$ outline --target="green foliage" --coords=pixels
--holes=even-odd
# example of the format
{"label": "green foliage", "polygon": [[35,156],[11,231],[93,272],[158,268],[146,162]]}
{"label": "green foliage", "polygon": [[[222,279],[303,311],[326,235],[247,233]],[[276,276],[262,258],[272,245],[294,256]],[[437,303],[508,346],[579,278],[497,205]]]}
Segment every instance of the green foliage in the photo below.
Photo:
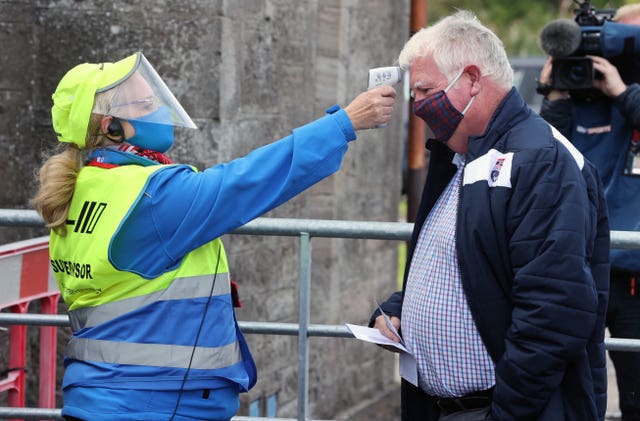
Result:
{"label": "green foliage", "polygon": [[[428,23],[434,23],[439,19],[452,13],[459,9],[466,9],[474,12],[483,23],[490,28],[501,38],[509,56],[539,56],[544,55],[538,44],[538,37],[541,30],[548,22],[560,18],[573,18],[573,11],[576,5],[572,0],[430,0],[428,4]],[[617,7],[623,4],[634,3],[634,0],[622,1],[591,0],[591,5],[598,9],[602,8]]]}

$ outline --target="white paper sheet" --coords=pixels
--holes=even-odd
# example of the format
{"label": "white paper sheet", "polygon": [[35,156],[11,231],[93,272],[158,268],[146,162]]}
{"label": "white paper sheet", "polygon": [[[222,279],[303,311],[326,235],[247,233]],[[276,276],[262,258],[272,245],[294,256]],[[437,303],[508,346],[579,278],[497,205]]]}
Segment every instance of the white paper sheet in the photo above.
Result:
{"label": "white paper sheet", "polygon": [[392,346],[402,351],[400,354],[400,376],[414,385],[418,387],[418,381],[417,366],[415,358],[408,351],[402,343],[395,342],[383,335],[378,329],[346,323],[345,325],[357,339],[376,344]]}
{"label": "white paper sheet", "polygon": [[356,338],[368,342],[384,345],[389,345],[397,348],[404,352],[408,352],[407,350],[401,343],[395,342],[383,335],[378,329],[357,325],[346,323],[347,328],[351,331]]}

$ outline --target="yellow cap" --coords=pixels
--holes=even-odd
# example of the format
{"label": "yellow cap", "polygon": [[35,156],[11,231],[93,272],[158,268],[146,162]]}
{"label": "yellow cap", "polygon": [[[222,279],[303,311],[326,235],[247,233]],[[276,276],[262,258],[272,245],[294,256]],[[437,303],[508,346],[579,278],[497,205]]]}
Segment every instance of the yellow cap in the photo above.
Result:
{"label": "yellow cap", "polygon": [[75,144],[81,148],[86,146],[87,131],[96,93],[117,85],[128,78],[137,69],[142,54],[138,52],[126,58],[114,63],[83,63],[69,70],[61,80],[52,96],[53,101],[52,114],[52,122],[59,141]]}

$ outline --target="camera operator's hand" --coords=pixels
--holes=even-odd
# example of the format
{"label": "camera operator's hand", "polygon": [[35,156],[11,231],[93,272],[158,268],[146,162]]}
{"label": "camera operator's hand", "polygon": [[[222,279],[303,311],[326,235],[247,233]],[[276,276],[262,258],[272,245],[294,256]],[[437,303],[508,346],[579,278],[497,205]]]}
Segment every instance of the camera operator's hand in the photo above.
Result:
{"label": "camera operator's hand", "polygon": [[[550,87],[552,84],[552,65],[553,59],[550,55],[545,62],[541,70],[540,76],[538,80],[539,84],[545,87]],[[568,91],[557,90],[551,88],[545,96],[546,99],[552,101],[563,99],[567,99],[569,94]]]}
{"label": "camera operator's hand", "polygon": [[624,92],[627,87],[623,81],[616,67],[603,57],[595,56],[588,56],[592,59],[594,70],[602,74],[603,76],[594,78],[593,86],[609,97],[616,97]]}
{"label": "camera operator's hand", "polygon": [[546,60],[541,70],[540,76],[538,80],[542,84],[547,85],[551,85],[552,63],[553,58],[550,55]]}

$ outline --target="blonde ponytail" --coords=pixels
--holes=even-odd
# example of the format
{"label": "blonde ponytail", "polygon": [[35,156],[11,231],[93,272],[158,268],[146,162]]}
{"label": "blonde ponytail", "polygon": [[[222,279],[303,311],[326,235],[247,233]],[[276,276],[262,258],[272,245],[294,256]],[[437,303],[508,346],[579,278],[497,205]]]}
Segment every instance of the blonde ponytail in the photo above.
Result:
{"label": "blonde ponytail", "polygon": [[36,174],[39,182],[40,187],[32,201],[36,210],[43,218],[47,226],[63,236],[66,232],[66,222],[72,197],[74,192],[76,180],[81,167],[81,151],[75,144],[68,144],[64,151],[50,157],[39,170]]}
{"label": "blonde ponytail", "polygon": [[[67,143],[64,150],[50,157],[36,173],[39,189],[31,201],[34,207],[44,220],[46,225],[60,235],[66,235],[66,226],[71,200],[73,196],[78,175],[84,164],[86,150],[79,149],[75,144]],[[104,136],[99,134],[101,115],[92,115],[89,125],[86,143],[87,149],[92,149],[104,143]]]}

